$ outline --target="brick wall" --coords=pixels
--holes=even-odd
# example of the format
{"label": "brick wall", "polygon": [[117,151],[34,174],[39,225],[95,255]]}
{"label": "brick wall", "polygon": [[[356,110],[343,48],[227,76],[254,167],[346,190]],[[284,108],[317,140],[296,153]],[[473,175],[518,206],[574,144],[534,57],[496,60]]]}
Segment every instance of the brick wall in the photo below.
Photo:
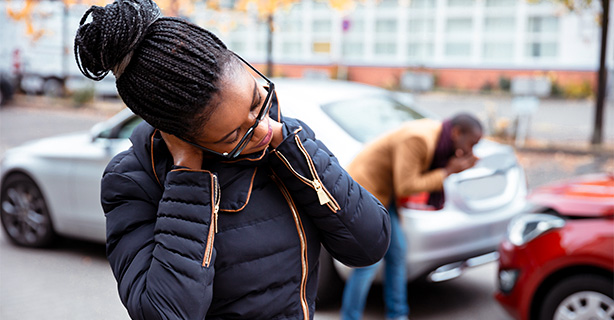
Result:
{"label": "brick wall", "polygon": [[[499,84],[499,78],[504,77],[510,79],[517,76],[544,75],[556,80],[559,86],[578,85],[588,81],[594,91],[596,87],[597,71],[575,71],[559,70],[551,71],[535,70],[459,69],[436,69],[425,68],[413,71],[429,72],[435,74],[436,86],[441,88],[474,91],[478,91],[488,83],[496,88]],[[407,69],[399,67],[351,66],[347,68],[348,80],[384,87],[396,87],[402,74]],[[311,72],[315,70],[326,73],[335,78],[338,71],[337,66],[329,65],[280,65],[274,66],[274,76],[293,77],[302,77],[305,72]],[[259,65],[260,70],[265,70],[265,65]]]}

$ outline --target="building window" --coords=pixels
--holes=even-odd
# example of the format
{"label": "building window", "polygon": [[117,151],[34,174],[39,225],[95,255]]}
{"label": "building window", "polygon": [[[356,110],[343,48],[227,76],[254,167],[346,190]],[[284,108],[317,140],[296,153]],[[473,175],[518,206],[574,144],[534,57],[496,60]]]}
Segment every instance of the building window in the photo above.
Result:
{"label": "building window", "polygon": [[279,29],[280,31],[285,33],[300,32],[302,31],[302,20],[294,18],[283,18],[285,19],[281,19],[278,21]]}
{"label": "building window", "polygon": [[385,20],[377,20],[376,23],[375,29],[377,33],[385,33],[392,34],[396,33],[397,29],[397,21],[392,19],[387,19]]}
{"label": "building window", "polygon": [[528,42],[526,48],[526,54],[528,57],[539,58],[551,58],[557,56],[557,51],[558,47],[556,43],[552,42]]}
{"label": "building window", "polygon": [[399,6],[399,0],[381,0],[377,2],[377,6],[380,7],[395,8]]}
{"label": "building window", "polygon": [[434,50],[434,46],[432,42],[414,42],[408,44],[408,55],[412,60],[416,59],[425,60],[433,56]]}
{"label": "building window", "polygon": [[449,18],[446,22],[446,33],[451,34],[459,34],[470,35],[473,29],[473,25],[472,18]]}
{"label": "building window", "polygon": [[245,41],[237,40],[231,40],[228,47],[233,51],[236,52],[244,52],[246,46],[245,45]]}
{"label": "building window", "polygon": [[517,0],[486,0],[485,4],[487,8],[488,7],[512,7],[516,5]]}
{"label": "building window", "polygon": [[317,19],[312,21],[312,29],[314,33],[330,33],[332,29],[332,23],[330,19]]}
{"label": "building window", "polygon": [[417,8],[415,9],[422,8],[420,9],[434,8],[436,0],[411,0],[410,5],[411,8]]}
{"label": "building window", "polygon": [[358,34],[362,37],[365,30],[365,25],[364,20],[357,18],[349,18],[348,21],[347,29],[346,33],[349,34]]}
{"label": "building window", "polygon": [[397,46],[395,42],[376,42],[375,45],[375,54],[379,56],[391,56],[396,54],[396,50]]}
{"label": "building window", "polygon": [[435,28],[435,22],[433,18],[413,18],[408,21],[408,30],[411,37],[411,33],[433,33]]}
{"label": "building window", "polygon": [[293,42],[284,42],[282,45],[282,53],[286,56],[290,56],[299,55],[301,52],[301,43],[292,41]]}
{"label": "building window", "polygon": [[528,32],[533,33],[554,33],[558,32],[558,17],[529,17],[528,24]]}
{"label": "building window", "polygon": [[448,0],[447,2],[449,7],[464,7],[466,8],[473,7],[473,6],[476,1],[474,0]]}
{"label": "building window", "polygon": [[505,43],[497,42],[486,42],[483,46],[483,58],[485,61],[496,62],[509,62],[513,59],[514,49],[514,44],[510,42],[503,42]]}
{"label": "building window", "polygon": [[493,33],[509,33],[511,34],[515,32],[515,17],[486,17],[484,21],[484,32],[488,34]]}
{"label": "building window", "polygon": [[342,52],[344,57],[351,58],[359,58],[363,56],[364,54],[364,44],[361,42],[348,42],[344,43],[342,48],[343,52]]}
{"label": "building window", "polygon": [[471,43],[465,42],[449,42],[445,44],[445,56],[451,58],[463,58],[471,56]]}

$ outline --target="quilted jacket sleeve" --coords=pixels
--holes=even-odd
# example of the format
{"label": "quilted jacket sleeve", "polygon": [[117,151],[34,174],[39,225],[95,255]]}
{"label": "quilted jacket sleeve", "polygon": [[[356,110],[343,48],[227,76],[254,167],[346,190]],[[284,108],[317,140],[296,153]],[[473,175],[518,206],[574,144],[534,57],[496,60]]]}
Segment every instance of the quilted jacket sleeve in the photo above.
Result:
{"label": "quilted jacket sleeve", "polygon": [[334,258],[347,265],[355,267],[370,265],[381,259],[387,250],[390,237],[390,220],[386,210],[379,201],[351,178],[321,141],[315,139],[313,131],[305,124],[298,120],[285,118],[284,123],[287,134],[283,142],[274,150],[270,161],[272,169],[289,191],[298,207],[310,217],[320,231],[322,243]]}
{"label": "quilted jacket sleeve", "polygon": [[212,221],[215,217],[215,196],[217,181],[215,176],[206,171],[173,170],[167,174],[161,197],[141,184],[142,181],[152,181],[141,171],[130,171],[125,164],[130,156],[121,153],[107,168],[102,181],[102,204],[107,218],[107,253],[114,275],[117,280],[120,297],[132,319],[204,319],[211,301],[214,273],[213,262],[215,258]]}

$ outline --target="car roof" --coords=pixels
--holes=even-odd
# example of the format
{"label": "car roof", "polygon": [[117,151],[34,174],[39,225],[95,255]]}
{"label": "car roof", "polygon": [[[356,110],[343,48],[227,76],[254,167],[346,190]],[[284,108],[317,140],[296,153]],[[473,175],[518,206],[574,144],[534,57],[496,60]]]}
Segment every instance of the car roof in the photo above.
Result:
{"label": "car roof", "polygon": [[387,91],[384,89],[360,83],[328,79],[285,78],[274,78],[270,80],[274,83],[280,95],[298,95],[304,100],[321,105],[335,101],[346,100],[351,97],[386,93]]}

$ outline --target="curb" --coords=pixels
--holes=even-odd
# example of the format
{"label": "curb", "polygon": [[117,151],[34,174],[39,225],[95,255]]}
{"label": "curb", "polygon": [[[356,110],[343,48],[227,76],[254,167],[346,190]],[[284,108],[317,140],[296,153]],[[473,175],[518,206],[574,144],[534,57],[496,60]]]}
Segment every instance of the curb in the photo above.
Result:
{"label": "curb", "polygon": [[516,151],[523,152],[548,153],[563,153],[577,155],[589,155],[609,157],[614,157],[614,146],[576,146],[564,145],[552,144],[548,144],[543,146],[531,146],[515,147],[511,145]]}

